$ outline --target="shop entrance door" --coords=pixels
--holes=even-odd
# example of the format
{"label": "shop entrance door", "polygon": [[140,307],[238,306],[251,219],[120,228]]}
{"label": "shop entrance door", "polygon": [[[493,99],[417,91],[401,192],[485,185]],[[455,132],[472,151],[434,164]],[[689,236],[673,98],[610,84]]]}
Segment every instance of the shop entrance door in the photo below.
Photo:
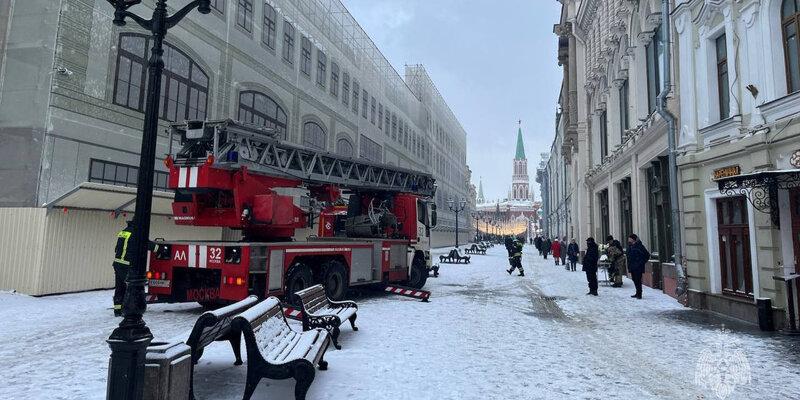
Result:
{"label": "shop entrance door", "polygon": [[743,195],[727,198],[717,199],[718,232],[721,276],[723,293],[731,295],[753,297],[749,228],[746,199]]}

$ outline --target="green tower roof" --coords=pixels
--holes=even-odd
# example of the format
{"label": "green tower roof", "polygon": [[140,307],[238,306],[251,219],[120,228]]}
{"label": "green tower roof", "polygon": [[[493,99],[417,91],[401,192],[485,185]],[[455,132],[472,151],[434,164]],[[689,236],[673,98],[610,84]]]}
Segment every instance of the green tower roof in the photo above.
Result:
{"label": "green tower roof", "polygon": [[516,148],[516,152],[515,159],[518,160],[526,159],[521,128],[521,126],[518,131],[518,134]]}

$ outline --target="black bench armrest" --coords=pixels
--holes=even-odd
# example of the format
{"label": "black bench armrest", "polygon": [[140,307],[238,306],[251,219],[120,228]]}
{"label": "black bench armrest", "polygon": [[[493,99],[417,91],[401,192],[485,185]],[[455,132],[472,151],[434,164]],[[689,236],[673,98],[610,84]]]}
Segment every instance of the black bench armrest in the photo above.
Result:
{"label": "black bench armrest", "polygon": [[329,300],[329,303],[332,308],[344,308],[351,307],[357,309],[358,309],[358,307],[356,303],[352,301],[347,300],[343,301],[337,301]]}

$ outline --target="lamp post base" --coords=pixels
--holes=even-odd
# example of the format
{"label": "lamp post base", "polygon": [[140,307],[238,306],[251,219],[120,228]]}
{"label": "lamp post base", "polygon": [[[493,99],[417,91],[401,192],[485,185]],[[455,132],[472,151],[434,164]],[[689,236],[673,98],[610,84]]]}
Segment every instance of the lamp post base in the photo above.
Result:
{"label": "lamp post base", "polygon": [[142,324],[138,326],[128,326],[116,328],[107,341],[111,350],[109,365],[107,396],[107,400],[124,400],[141,399],[143,395],[144,377],[144,369],[138,367],[143,365],[147,349],[153,337],[147,325]]}

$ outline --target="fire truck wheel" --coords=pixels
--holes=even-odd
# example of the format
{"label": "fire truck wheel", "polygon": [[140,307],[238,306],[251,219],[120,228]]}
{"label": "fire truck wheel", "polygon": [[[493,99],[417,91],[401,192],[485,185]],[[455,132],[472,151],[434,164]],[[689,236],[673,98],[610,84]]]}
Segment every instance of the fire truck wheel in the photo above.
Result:
{"label": "fire truck wheel", "polygon": [[347,275],[345,267],[338,261],[330,261],[324,265],[324,269],[325,273],[323,283],[326,290],[326,293],[329,298],[336,301],[342,300],[346,294],[348,286]]}
{"label": "fire truck wheel", "polygon": [[304,264],[298,263],[291,267],[287,275],[286,285],[287,291],[286,296],[290,304],[297,306],[300,304],[296,304],[294,293],[311,286],[314,284],[310,268]]}
{"label": "fire truck wheel", "polygon": [[428,272],[424,261],[420,258],[415,258],[413,262],[408,283],[407,284],[408,286],[413,288],[420,289],[424,286],[427,280],[428,276]]}

